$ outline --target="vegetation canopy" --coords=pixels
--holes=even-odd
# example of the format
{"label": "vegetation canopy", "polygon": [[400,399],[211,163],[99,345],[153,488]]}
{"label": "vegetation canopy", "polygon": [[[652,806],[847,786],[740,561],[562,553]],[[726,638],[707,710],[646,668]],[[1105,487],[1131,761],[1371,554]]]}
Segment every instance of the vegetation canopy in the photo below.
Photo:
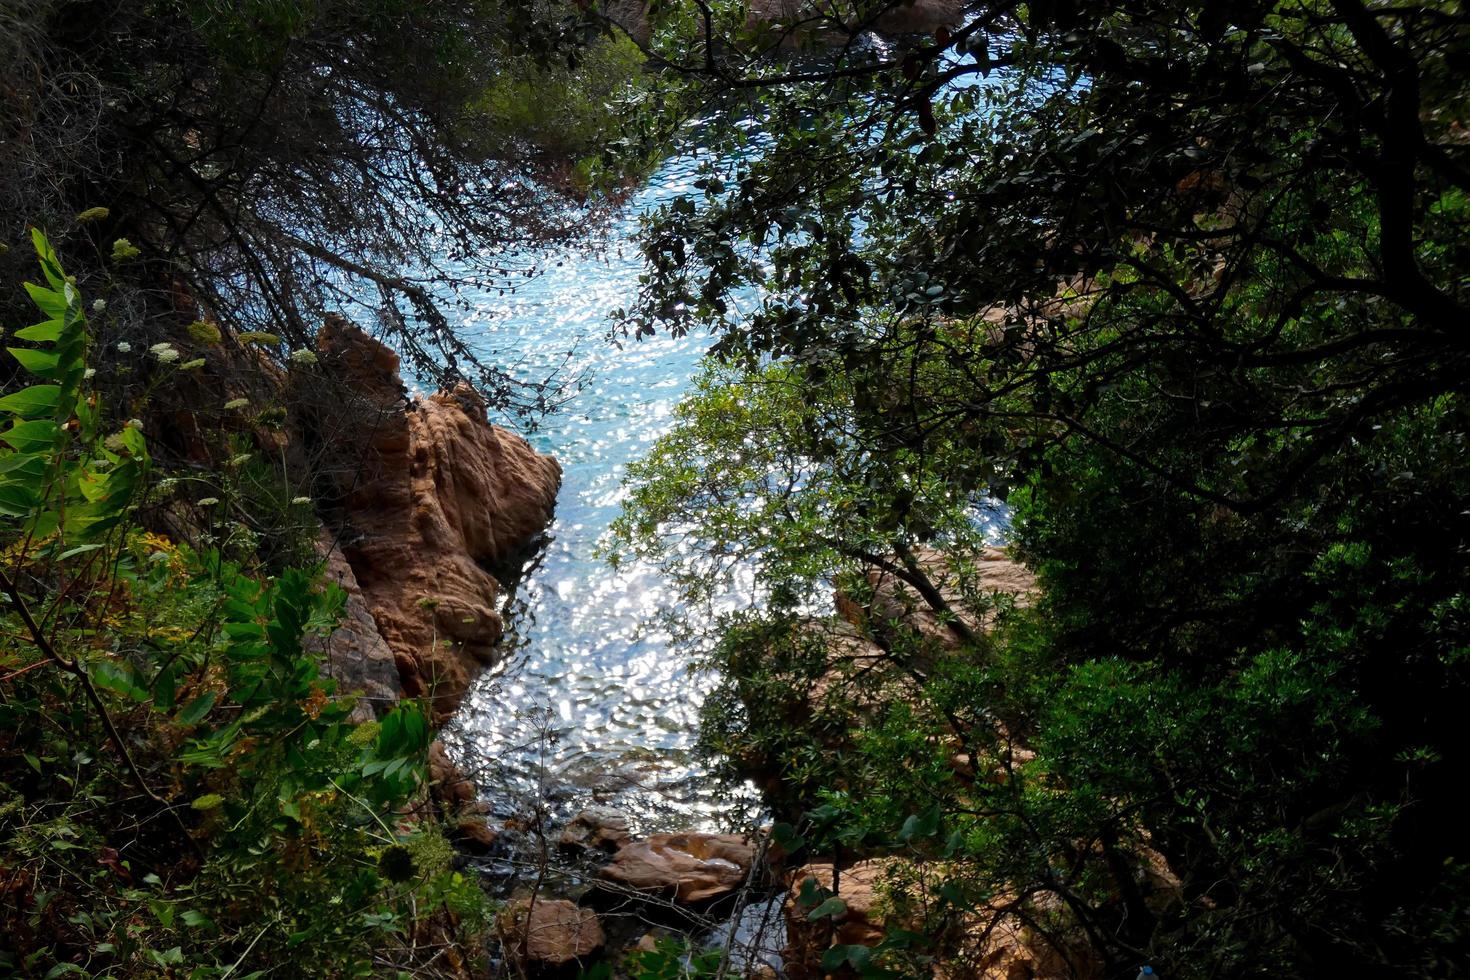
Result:
{"label": "vegetation canopy", "polygon": [[109,423],[85,365],[91,341],[84,297],[43,236],[34,234],[45,282],[26,287],[44,320],[13,335],[28,345],[9,349],[36,382],[0,399],[0,511],[5,517],[0,577],[5,599],[0,708],[0,864],[4,877],[0,966],[23,975],[145,975],[184,971],[195,977],[253,976],[290,959],[307,958],[331,975],[365,974],[389,964],[431,970],[412,937],[427,926],[419,904],[436,909],[450,935],[466,916],[468,941],[485,929],[484,897],[477,885],[449,869],[450,848],[432,821],[403,824],[403,812],[420,800],[429,730],[420,706],[405,702],[376,721],[353,724],[354,699],[341,699],[320,671],[320,637],[336,627],[345,595],[318,585],[314,572],[292,569],[270,578],[247,573],[217,552],[197,552],[137,526],[138,511],[149,492],[152,463],[140,422]]}
{"label": "vegetation canopy", "polygon": [[[858,41],[859,33],[900,4],[787,4],[778,18],[751,25],[739,5],[709,4],[654,31],[653,47],[678,79],[666,118],[717,95],[758,122],[760,154],[729,161],[751,124],[702,135],[711,152],[698,199],[671,203],[644,228],[649,274],[624,332],[714,330],[711,373],[635,479],[619,547],[670,568],[697,601],[722,592],[709,576],[754,566],[763,602],[712,622],[727,687],[712,703],[706,738],[740,768],[787,772],[787,812],[802,845],[851,858],[901,856],[938,882],[893,884],[894,901],[921,934],[826,966],[925,973],[929,957],[962,955],[951,935],[1008,920],[1040,936],[1078,972],[1132,977],[1147,962],[1165,976],[1455,976],[1465,965],[1466,861],[1453,797],[1467,770],[1455,712],[1466,692],[1465,343],[1470,300],[1470,144],[1465,141],[1470,23],[1460,5],[1336,3],[969,3],[959,20],[901,45]],[[1039,574],[1039,598],[1026,609],[996,609],[980,578],[986,497],[1007,504],[1015,548]],[[928,617],[885,615],[884,577]],[[793,41],[826,46],[826,61],[773,57]],[[834,584],[849,623],[827,618]],[[761,297],[748,317],[735,300],[747,288]],[[852,656],[852,630],[879,652]]]}
{"label": "vegetation canopy", "polygon": [[[462,377],[478,385],[499,409],[533,417],[555,400],[537,378],[517,378],[458,330],[467,295],[505,293],[538,272],[525,250],[577,241],[594,215],[582,202],[614,103],[634,83],[639,66],[625,46],[599,39],[576,7],[517,0],[314,2],[180,0],[94,4],[64,0],[20,0],[0,12],[0,239],[14,243],[29,224],[98,245],[103,260],[145,293],[130,302],[141,346],[174,339],[172,319],[214,319],[241,333],[270,335],[276,354],[309,346],[329,310],[375,320],[424,382],[445,386]],[[529,85],[566,87],[559,106],[545,101],[539,118],[528,117]],[[20,250],[2,268],[19,279]]]}

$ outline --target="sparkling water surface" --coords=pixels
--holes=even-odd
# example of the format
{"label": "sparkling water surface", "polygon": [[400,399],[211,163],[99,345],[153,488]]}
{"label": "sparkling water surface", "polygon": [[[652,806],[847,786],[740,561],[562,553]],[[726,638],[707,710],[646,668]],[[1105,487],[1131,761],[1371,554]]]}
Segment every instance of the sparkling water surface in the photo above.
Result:
{"label": "sparkling water surface", "polygon": [[[611,803],[629,812],[639,830],[714,829],[731,818],[736,800],[753,802],[754,791],[721,789],[694,758],[701,702],[715,679],[690,672],[701,651],[679,645],[655,624],[658,614],[677,608],[677,597],[655,569],[632,563],[614,572],[595,550],[620,509],[626,465],[643,456],[670,425],[711,338],[658,336],[616,345],[608,339],[612,311],[633,305],[644,265],[635,241],[640,214],[680,196],[701,193],[693,184],[708,154],[693,151],[664,162],[605,231],[606,248],[584,253],[528,256],[543,273],[506,295],[482,296],[462,322],[462,335],[493,362],[528,380],[583,375],[590,381],[527,437],[540,450],[554,455],[563,466],[563,483],[547,545],[528,568],[508,603],[504,662],[480,676],[447,734],[489,798],[513,810],[518,802],[546,801],[566,812],[586,803]],[[1006,523],[1005,512],[988,506],[976,517],[1000,536]],[[754,154],[764,141],[758,121],[743,121]],[[755,306],[756,296],[736,297],[734,312]],[[995,83],[966,77],[964,86]]]}
{"label": "sparkling water surface", "polygon": [[589,802],[610,802],[627,810],[644,829],[712,827],[730,802],[693,761],[700,703],[712,680],[689,671],[698,651],[680,647],[652,621],[677,601],[656,570],[634,563],[615,572],[594,552],[619,510],[626,464],[642,456],[667,428],[711,338],[658,336],[616,345],[607,339],[611,311],[632,305],[643,264],[635,243],[639,215],[662,202],[693,192],[699,154],[669,160],[655,173],[608,229],[607,247],[594,252],[536,257],[544,273],[506,296],[487,297],[464,321],[465,338],[526,378],[538,378],[567,361],[567,372],[586,376],[588,383],[527,437],[538,450],[554,455],[563,466],[563,482],[548,542],[528,568],[508,604],[505,661],[478,679],[448,734],[491,800],[544,799],[567,809]]}

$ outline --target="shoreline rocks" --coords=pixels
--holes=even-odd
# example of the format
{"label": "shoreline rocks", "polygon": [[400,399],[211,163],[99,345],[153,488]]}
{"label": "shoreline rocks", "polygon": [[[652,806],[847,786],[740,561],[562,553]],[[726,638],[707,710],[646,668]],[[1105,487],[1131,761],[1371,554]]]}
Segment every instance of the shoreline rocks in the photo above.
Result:
{"label": "shoreline rocks", "polygon": [[[833,946],[878,946],[893,927],[908,930],[923,929],[923,923],[895,919],[887,894],[890,888],[914,890],[925,878],[922,863],[892,857],[857,862],[837,872],[835,893],[832,863],[817,861],[791,874],[791,887],[784,905],[787,942],[782,954],[789,980],[854,980],[860,974],[847,963],[831,971],[821,966],[824,953]],[[933,965],[933,975],[944,980],[1098,980],[1104,968],[1087,946],[1086,937],[1077,929],[1062,929],[1043,936],[1029,922],[1056,920],[1066,914],[1059,900],[1045,895],[1023,899],[1004,893],[977,907],[955,914],[930,936],[940,957]],[[797,899],[803,889],[813,887],[844,902],[845,910],[827,920],[812,922],[809,907]]]}
{"label": "shoreline rocks", "polygon": [[731,896],[746,883],[757,850],[744,836],[731,834],[683,833],[679,834],[660,834],[626,844],[619,849],[611,862],[600,871],[600,878],[607,885],[688,906],[706,905]]}
{"label": "shoreline rocks", "polygon": [[535,451],[525,439],[488,422],[485,400],[465,383],[415,402],[407,397],[395,353],[340,316],[329,316],[318,338],[319,358],[340,386],[330,393],[297,392],[310,424],[309,441],[329,456],[342,551],[380,636],[393,653],[403,694],[431,697],[436,723],[446,720],[458,706],[479,668],[494,662],[503,626],[497,607],[502,586],[489,569],[511,561],[542,533],[552,516],[562,472],[556,460]]}
{"label": "shoreline rocks", "polygon": [[324,673],[336,680],[341,691],[358,693],[359,701],[350,718],[354,722],[366,721],[387,710],[400,696],[400,681],[395,655],[380,633],[352,568],[330,534],[323,527],[317,537],[317,552],[325,562],[324,577],[344,590],[347,597],[343,617],[339,626],[320,643]]}
{"label": "shoreline rocks", "polygon": [[579,812],[564,828],[558,839],[558,847],[564,851],[573,852],[578,851],[612,853],[629,844],[632,839],[627,816],[620,811],[607,806],[593,806]]}
{"label": "shoreline rocks", "polygon": [[444,743],[437,739],[430,744],[427,755],[427,767],[430,797],[439,807],[452,829],[451,837],[464,852],[481,855],[489,853],[499,839],[499,831],[491,827],[486,815],[489,807],[478,800],[478,791],[474,783],[450,757]]}
{"label": "shoreline rocks", "polygon": [[[827,974],[820,966],[823,955],[831,945],[849,945],[876,946],[885,937],[886,925],[880,913],[882,881],[888,866],[881,861],[863,861],[841,870],[837,875],[837,890],[833,892],[834,874],[831,862],[817,862],[799,868],[790,877],[790,888],[783,906],[787,942],[781,953],[788,975],[792,980],[818,980]],[[845,903],[846,908],[830,922],[813,923],[809,918],[810,908],[797,900],[808,880]]]}
{"label": "shoreline rocks", "polygon": [[564,899],[525,898],[512,901],[502,912],[496,923],[503,946],[508,956],[526,969],[540,972],[557,971],[578,965],[602,949],[606,941],[601,923],[595,912]]}

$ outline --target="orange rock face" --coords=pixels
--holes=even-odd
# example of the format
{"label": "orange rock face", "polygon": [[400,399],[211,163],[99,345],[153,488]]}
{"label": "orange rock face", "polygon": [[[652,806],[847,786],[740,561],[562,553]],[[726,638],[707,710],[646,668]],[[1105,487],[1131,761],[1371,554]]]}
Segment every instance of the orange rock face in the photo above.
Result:
{"label": "orange rock face", "polygon": [[647,839],[624,845],[600,874],[604,880],[637,891],[669,898],[682,904],[707,902],[730,895],[744,883],[754,857],[754,847],[740,835],[695,833],[655,835]]}
{"label": "orange rock face", "polygon": [[808,918],[811,909],[799,903],[797,898],[806,879],[814,879],[817,886],[829,892],[833,891],[833,867],[831,863],[814,863],[798,869],[792,877],[792,885],[783,908],[786,919],[787,945],[782,955],[789,976],[796,980],[819,980],[825,973],[820,966],[823,954],[832,945],[850,945],[877,946],[886,936],[886,926],[881,913],[881,886],[886,866],[880,861],[864,861],[842,870],[834,894],[845,903],[846,909],[828,922],[814,923]]}
{"label": "orange rock face", "polygon": [[325,577],[346,591],[347,600],[341,625],[319,644],[324,657],[324,672],[338,681],[340,692],[358,694],[359,703],[352,716],[353,721],[366,721],[388,708],[398,699],[400,682],[393,652],[382,638],[352,569],[332,537],[324,529],[318,534],[317,551],[326,560]]}
{"label": "orange rock face", "polygon": [[[849,596],[838,594],[837,601],[839,612],[856,625],[870,627],[875,633],[891,635],[896,627],[909,629],[949,650],[960,646],[959,637],[943,623],[938,612],[922,599],[913,587],[888,570],[872,569],[867,579],[873,591],[871,603],[865,610]],[[1022,606],[1029,603],[1036,589],[1035,575],[999,548],[986,547],[975,556],[968,571],[970,590],[980,595],[1006,598]],[[982,632],[992,625],[992,610],[985,610],[978,619],[966,611],[967,603],[956,572],[941,551],[920,548],[915,554],[916,566],[933,584],[946,603],[954,609],[959,620],[973,632]]]}
{"label": "orange rock face", "polygon": [[493,661],[503,625],[496,607],[501,585],[487,567],[508,562],[540,534],[550,519],[560,483],[560,465],[511,432],[488,423],[485,401],[467,384],[416,402],[406,396],[395,353],[340,317],[329,317],[318,339],[319,357],[335,376],[349,380],[351,406],[317,405],[318,438],[328,443],[340,461],[336,467],[343,521],[342,548],[382,637],[393,651],[405,695],[430,695],[440,721],[458,706],[478,668]]}
{"label": "orange rock face", "polygon": [[[1058,948],[1050,939],[1026,927],[1013,910],[1018,904],[1013,896],[999,896],[989,905],[981,905],[954,918],[937,931],[917,921],[895,920],[887,892],[907,880],[910,893],[924,877],[921,866],[899,858],[860,861],[841,870],[835,891],[831,863],[812,863],[792,874],[792,887],[784,906],[787,928],[787,944],[783,956],[790,980],[853,980],[858,974],[846,965],[831,973],[820,967],[823,954],[833,945],[875,946],[884,940],[890,927],[925,931],[938,941],[943,954],[931,967],[935,980],[1096,980],[1101,968],[1075,933],[1062,938],[1073,940]],[[830,919],[812,923],[809,909],[795,899],[808,879],[843,901],[846,909]],[[1039,899],[1025,909],[1034,918],[1055,910]]]}
{"label": "orange rock face", "polygon": [[527,967],[562,967],[585,959],[601,948],[606,940],[596,913],[565,900],[539,899],[533,903],[527,899],[518,899],[506,907],[499,920],[500,931],[507,950],[517,962]]}

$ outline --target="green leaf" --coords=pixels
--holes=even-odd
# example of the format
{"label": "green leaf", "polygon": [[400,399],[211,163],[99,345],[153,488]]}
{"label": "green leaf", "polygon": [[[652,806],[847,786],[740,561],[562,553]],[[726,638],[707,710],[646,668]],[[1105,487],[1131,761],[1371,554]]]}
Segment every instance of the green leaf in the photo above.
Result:
{"label": "green leaf", "polygon": [[184,911],[180,917],[182,922],[187,926],[195,928],[204,928],[213,929],[215,925],[211,919],[196,910],[190,909]]}
{"label": "green leaf", "polygon": [[938,831],[941,820],[941,811],[935,806],[921,814],[912,815],[907,818],[898,835],[901,841],[909,841],[916,837],[933,837]]}
{"label": "green leaf", "polygon": [[0,479],[0,515],[13,518],[26,518],[32,515],[39,503],[39,494],[27,484],[10,479]]}
{"label": "green leaf", "polygon": [[140,703],[148,700],[150,696],[149,691],[138,681],[135,670],[129,665],[125,666],[111,661],[101,661],[93,664],[88,673],[97,685],[118,694]]}
{"label": "green leaf", "polygon": [[99,472],[92,469],[84,469],[78,475],[77,486],[85,499],[93,503],[107,500],[112,492],[112,474]]}
{"label": "green leaf", "polygon": [[33,479],[38,480],[44,477],[48,460],[47,455],[35,453],[15,453],[7,455],[0,455],[0,475],[8,475],[12,480],[21,481]]}
{"label": "green leaf", "polygon": [[834,896],[825,900],[808,914],[808,921],[815,921],[825,918],[835,918],[845,913],[848,908],[847,903],[839,897]]}
{"label": "green leaf", "polygon": [[58,318],[52,318],[16,331],[14,335],[17,339],[34,342],[54,342],[59,339],[62,329],[62,320]]}
{"label": "green leaf", "polygon": [[831,892],[819,884],[815,877],[809,876],[802,880],[798,890],[797,902],[801,907],[812,908],[821,903],[826,897],[830,897]]}
{"label": "green leaf", "polygon": [[29,282],[24,284],[25,289],[37,307],[49,318],[61,318],[64,314],[68,305],[65,297],[59,289],[49,289]]}
{"label": "green leaf", "polygon": [[33,453],[47,451],[53,448],[61,429],[53,419],[35,419],[15,423],[1,438],[20,453]]}
{"label": "green leaf", "polygon": [[821,966],[824,972],[831,973],[840,969],[847,963],[849,947],[845,945],[835,945],[825,951],[821,959]]}
{"label": "green leaf", "polygon": [[171,903],[165,902],[152,902],[150,905],[153,912],[160,923],[166,928],[172,928],[174,920],[175,911]]}
{"label": "green leaf", "polygon": [[99,550],[106,546],[102,543],[90,543],[80,545],[66,550],[58,556],[58,560],[65,560],[81,554]]}
{"label": "green leaf", "polygon": [[57,290],[61,290],[65,282],[65,276],[58,257],[48,239],[40,229],[32,227],[31,232],[31,238],[41,266],[43,274],[52,287]]}
{"label": "green leaf", "polygon": [[54,351],[46,351],[29,348],[8,347],[8,351],[21,365],[27,371],[40,377],[51,378],[56,377],[60,354]]}
{"label": "green leaf", "polygon": [[805,838],[798,833],[795,827],[788,823],[777,822],[772,829],[771,836],[774,842],[785,851],[788,855],[798,850],[806,844]]}
{"label": "green leaf", "polygon": [[168,711],[174,708],[177,690],[178,663],[169,661],[155,676],[153,684],[153,696],[155,707],[163,711]]}
{"label": "green leaf", "polygon": [[214,706],[217,696],[214,692],[207,692],[190,701],[179,713],[175,720],[180,725],[193,726],[205,717]]}
{"label": "green leaf", "polygon": [[57,385],[34,385],[11,394],[0,399],[0,411],[6,411],[23,418],[32,419],[55,415],[60,400],[61,388]]}

